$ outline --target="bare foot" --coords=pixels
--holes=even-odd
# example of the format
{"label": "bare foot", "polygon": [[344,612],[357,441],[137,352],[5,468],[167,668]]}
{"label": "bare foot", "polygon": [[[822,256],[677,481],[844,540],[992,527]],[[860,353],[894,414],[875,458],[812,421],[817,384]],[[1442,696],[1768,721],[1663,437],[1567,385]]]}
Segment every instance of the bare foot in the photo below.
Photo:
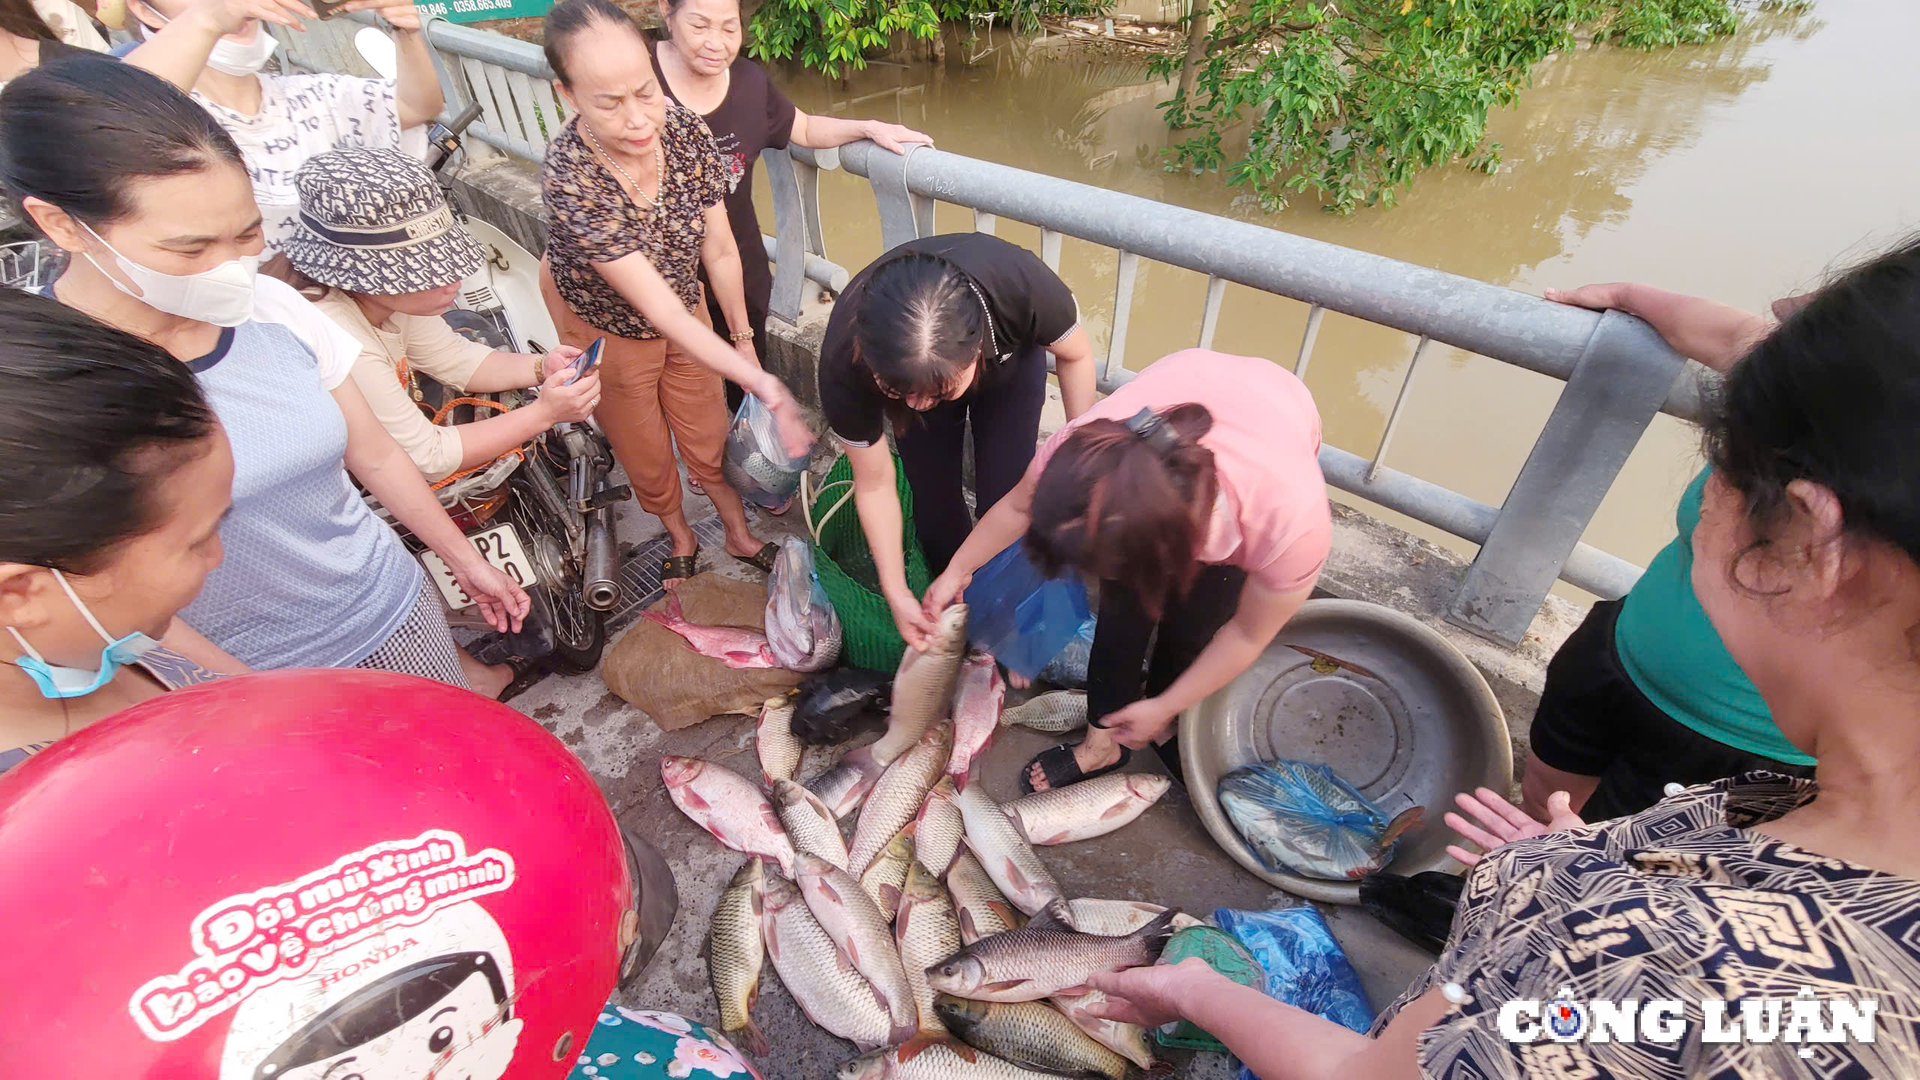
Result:
{"label": "bare foot", "polygon": [[[1119,762],[1122,749],[1111,737],[1102,733],[1101,729],[1089,728],[1088,737],[1073,748],[1074,761],[1084,775]],[[1043,770],[1037,762],[1030,766],[1029,782],[1035,792],[1048,790],[1050,786]]]}
{"label": "bare foot", "polygon": [[487,698],[496,698],[512,682],[513,672],[511,666],[505,664],[485,665],[475,659],[462,648],[456,652],[464,676],[473,691]]}
{"label": "bare foot", "polygon": [[750,533],[735,534],[729,531],[725,543],[725,550],[734,557],[744,559],[758,554],[767,543]]}

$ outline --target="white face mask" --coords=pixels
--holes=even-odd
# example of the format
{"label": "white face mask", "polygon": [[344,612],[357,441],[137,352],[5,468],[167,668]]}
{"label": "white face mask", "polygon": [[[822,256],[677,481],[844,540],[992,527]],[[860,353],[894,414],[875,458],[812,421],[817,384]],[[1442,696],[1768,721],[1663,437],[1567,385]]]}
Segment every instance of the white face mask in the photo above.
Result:
{"label": "white face mask", "polygon": [[175,275],[154,270],[126,258],[84,223],[80,224],[114,255],[119,269],[134,284],[131,288],[100,267],[89,252],[81,254],[119,289],[161,312],[225,327],[237,326],[252,319],[255,281],[260,255],[245,255],[194,275]]}
{"label": "white face mask", "polygon": [[51,665],[12,625],[6,628],[27,655],[15,662],[34,682],[45,698],[56,699],[80,697],[95,692],[112,680],[119,667],[133,663],[159,646],[158,642],[142,632],[135,632],[116,639],[112,638],[74,591],[60,571],[52,570],[54,576],[75,606],[104,642],[100,667],[93,671]]}
{"label": "white face mask", "polygon": [[[257,75],[277,48],[277,40],[256,21],[253,25],[253,37],[247,42],[235,42],[224,35],[212,47],[206,66],[224,73],[237,76]],[[141,24],[141,36],[143,40],[155,33]],[[170,23],[169,19],[154,8],[153,13],[161,19],[163,25]]]}

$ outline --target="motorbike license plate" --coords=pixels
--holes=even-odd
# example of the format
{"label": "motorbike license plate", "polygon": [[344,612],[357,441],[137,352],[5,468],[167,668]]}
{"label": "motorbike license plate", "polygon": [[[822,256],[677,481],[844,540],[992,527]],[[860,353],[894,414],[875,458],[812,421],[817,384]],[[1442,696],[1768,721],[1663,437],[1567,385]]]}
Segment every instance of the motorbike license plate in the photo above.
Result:
{"label": "motorbike license plate", "polygon": [[[468,534],[467,538],[486,561],[525,589],[537,584],[536,576],[515,529],[511,524],[504,523]],[[472,606],[476,603],[457,582],[453,573],[436,553],[424,550],[419,557],[450,607],[456,611]]]}

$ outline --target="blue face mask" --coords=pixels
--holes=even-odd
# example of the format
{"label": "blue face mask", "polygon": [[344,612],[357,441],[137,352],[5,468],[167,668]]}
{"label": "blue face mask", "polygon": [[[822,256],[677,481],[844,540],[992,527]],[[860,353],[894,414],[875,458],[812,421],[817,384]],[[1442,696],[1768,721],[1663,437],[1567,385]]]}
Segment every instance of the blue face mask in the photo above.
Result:
{"label": "blue face mask", "polygon": [[118,639],[112,639],[73,590],[61,572],[56,569],[51,571],[77,609],[106,644],[102,650],[100,666],[97,671],[51,665],[13,626],[7,628],[26,655],[16,661],[17,666],[28,674],[46,698],[56,699],[82,697],[98,690],[112,680],[120,666],[133,663],[158,646],[158,642],[143,633],[135,632]]}

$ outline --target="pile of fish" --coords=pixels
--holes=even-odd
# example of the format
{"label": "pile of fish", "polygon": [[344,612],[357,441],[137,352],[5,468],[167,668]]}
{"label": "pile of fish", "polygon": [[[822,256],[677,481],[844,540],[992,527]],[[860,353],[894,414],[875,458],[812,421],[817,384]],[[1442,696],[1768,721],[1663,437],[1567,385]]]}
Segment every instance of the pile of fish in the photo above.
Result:
{"label": "pile of fish", "polygon": [[[1005,688],[990,656],[966,654],[966,607],[946,610],[928,650],[908,652],[895,676],[886,734],[803,783],[795,781],[802,748],[790,729],[794,707],[784,698],[766,702],[756,735],[760,783],[713,763],[678,756],[662,759],[663,777],[674,804],[723,844],[753,857],[736,873],[715,910],[708,946],[709,972],[724,1029],[756,1056],[768,1051],[752,1013],[766,959],[811,1021],[865,1052],[840,1069],[841,1080],[1008,1080],[1049,1075],[1124,1080],[1130,1068],[1157,1069],[1145,1030],[1093,1015],[1104,996],[1088,987],[1093,975],[1154,963],[1172,930],[1197,921],[1151,904],[1067,897],[1034,848],[1104,835],[1135,819],[1168,790],[1166,777],[1117,773],[999,805],[970,779],[1001,723]],[[1031,713],[1054,717],[1060,699]]]}

